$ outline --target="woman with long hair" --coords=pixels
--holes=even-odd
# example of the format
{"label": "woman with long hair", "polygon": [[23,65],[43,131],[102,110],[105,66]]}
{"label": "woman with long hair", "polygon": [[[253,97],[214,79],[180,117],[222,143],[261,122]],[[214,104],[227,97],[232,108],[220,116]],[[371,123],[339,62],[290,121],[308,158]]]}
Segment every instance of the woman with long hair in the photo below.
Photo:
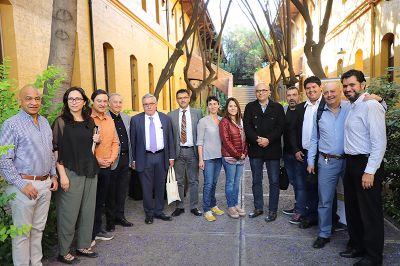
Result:
{"label": "woman with long hair", "polygon": [[59,189],[56,195],[57,217],[57,224],[59,251],[58,261],[68,264],[74,264],[80,261],[70,253],[70,248],[76,231],[77,247],[76,253],[79,255],[93,258],[99,255],[90,249],[91,243],[96,196],[98,164],[92,150],[93,143],[99,142],[99,134],[97,134],[94,122],[90,115],[89,100],[82,88],[78,87],[71,87],[65,93],[63,97],[63,105],[62,114],[55,121],[53,125],[53,146],[57,161],[56,166],[60,180],[61,189]]}
{"label": "woman with long hair", "polygon": [[219,100],[214,96],[209,96],[206,101],[209,113],[209,115],[200,119],[197,128],[197,142],[199,158],[199,168],[203,170],[204,179],[203,196],[203,206],[205,219],[210,222],[216,220],[214,214],[219,215],[223,215],[224,213],[216,204],[215,192],[218,179],[222,167],[221,156],[221,144],[218,125],[221,119],[218,115],[219,105]]}
{"label": "woman with long hair", "polygon": [[218,126],[222,144],[221,150],[222,156],[222,162],[225,172],[226,178],[225,191],[228,208],[228,215],[232,218],[238,218],[246,215],[245,211],[238,205],[238,200],[239,188],[241,181],[241,177],[243,173],[244,163],[248,151],[243,128],[242,115],[238,101],[234,98],[230,98],[226,100],[225,111],[225,115]]}

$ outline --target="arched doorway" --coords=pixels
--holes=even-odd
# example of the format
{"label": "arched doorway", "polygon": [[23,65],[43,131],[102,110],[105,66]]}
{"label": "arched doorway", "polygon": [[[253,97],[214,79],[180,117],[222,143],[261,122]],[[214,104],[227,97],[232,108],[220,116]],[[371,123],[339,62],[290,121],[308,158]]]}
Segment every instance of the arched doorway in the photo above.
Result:
{"label": "arched doorway", "polygon": [[392,33],[388,33],[383,36],[381,44],[381,74],[384,75],[388,75],[388,79],[391,83],[393,80],[393,69],[389,69],[394,67],[394,34]]}
{"label": "arched doorway", "polygon": [[139,111],[139,101],[138,72],[138,68],[136,56],[132,55],[130,57],[130,70],[131,88],[131,92],[132,110],[135,111]]}
{"label": "arched doorway", "polygon": [[360,49],[358,49],[355,54],[355,69],[362,71],[363,71],[363,51]]}
{"label": "arched doorway", "polygon": [[115,73],[114,48],[108,43],[103,43],[104,64],[104,72],[105,86],[105,90],[110,93],[112,93],[116,92]]}
{"label": "arched doorway", "polygon": [[337,63],[337,76],[340,77],[343,73],[343,60],[341,59],[339,59]]}

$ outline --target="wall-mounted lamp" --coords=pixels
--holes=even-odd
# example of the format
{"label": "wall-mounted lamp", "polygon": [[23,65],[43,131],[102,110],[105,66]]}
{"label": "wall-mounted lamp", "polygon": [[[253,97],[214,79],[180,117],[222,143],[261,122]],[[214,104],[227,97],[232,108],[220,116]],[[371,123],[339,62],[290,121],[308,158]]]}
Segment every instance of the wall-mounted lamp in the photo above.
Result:
{"label": "wall-mounted lamp", "polygon": [[341,47],[339,52],[337,52],[338,55],[342,55],[346,54],[346,51],[342,48]]}

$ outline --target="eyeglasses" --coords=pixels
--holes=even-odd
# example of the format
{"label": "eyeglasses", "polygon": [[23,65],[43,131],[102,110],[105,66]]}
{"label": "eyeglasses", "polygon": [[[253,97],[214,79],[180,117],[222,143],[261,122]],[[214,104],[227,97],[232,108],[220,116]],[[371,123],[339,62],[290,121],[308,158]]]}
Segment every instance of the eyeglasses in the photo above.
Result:
{"label": "eyeglasses", "polygon": [[78,98],[68,98],[68,102],[71,103],[75,103],[73,102],[80,103],[83,101],[83,98],[76,97]]}
{"label": "eyeglasses", "polygon": [[147,108],[148,108],[152,107],[157,103],[153,102],[155,103],[148,103],[142,105]]}
{"label": "eyeglasses", "polygon": [[263,90],[256,90],[256,93],[266,93],[269,91],[265,89],[261,89]]}

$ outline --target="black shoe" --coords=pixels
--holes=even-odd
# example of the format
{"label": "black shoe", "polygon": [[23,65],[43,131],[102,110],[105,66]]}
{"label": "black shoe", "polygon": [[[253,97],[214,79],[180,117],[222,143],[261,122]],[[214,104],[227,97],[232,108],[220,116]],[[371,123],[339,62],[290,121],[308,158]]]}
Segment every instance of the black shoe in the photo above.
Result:
{"label": "black shoe", "polygon": [[325,244],[330,242],[330,238],[327,238],[319,237],[319,235],[313,244],[313,248],[317,249],[322,248],[326,245]]}
{"label": "black shoe", "polygon": [[304,229],[310,228],[311,227],[317,225],[317,222],[315,221],[310,221],[306,219],[305,219],[301,220],[301,221],[299,225],[299,228]]}
{"label": "black shoe", "polygon": [[372,261],[372,260],[367,257],[363,257],[362,259],[352,265],[355,266],[378,266],[383,264],[381,263],[376,263]]}
{"label": "black shoe", "polygon": [[202,216],[203,213],[196,208],[192,209],[191,208],[191,213],[195,215],[196,216]]}
{"label": "black shoe", "polygon": [[109,232],[114,232],[115,230],[115,225],[113,224],[107,224],[106,227],[106,231]]}
{"label": "black shoe", "polygon": [[172,221],[172,217],[168,216],[163,213],[162,213],[158,215],[155,215],[154,218],[156,219],[160,219],[164,221]]}
{"label": "black shoe", "polygon": [[134,224],[128,221],[124,218],[119,218],[121,219],[115,219],[115,223],[120,225],[124,227],[132,227],[133,225]]}
{"label": "black shoe", "polygon": [[337,223],[333,225],[332,224],[332,228],[331,232],[333,233],[343,231],[347,231],[347,227],[346,225],[339,222]]}
{"label": "black shoe", "polygon": [[251,213],[249,214],[249,218],[255,218],[263,214],[264,213],[263,210],[257,209],[256,209]]}
{"label": "black shoe", "polygon": [[350,247],[348,248],[344,251],[339,253],[340,256],[346,258],[351,258],[362,257],[364,254],[365,253],[354,249]]}
{"label": "black shoe", "polygon": [[265,219],[266,222],[270,222],[275,221],[277,217],[277,213],[275,212],[269,211],[269,212]]}
{"label": "black shoe", "polygon": [[145,221],[146,224],[153,224],[153,216],[146,216]]}
{"label": "black shoe", "polygon": [[296,212],[295,208],[291,208],[293,209],[288,209],[282,210],[283,214],[290,215],[290,216],[294,214]]}
{"label": "black shoe", "polygon": [[73,256],[73,259],[69,260],[64,257],[66,256],[62,256],[60,254],[57,258],[58,261],[66,264],[72,264],[70,265],[76,264],[80,262],[79,258]]}
{"label": "black shoe", "polygon": [[82,256],[84,256],[90,258],[96,258],[98,257],[98,253],[91,250],[91,248],[87,249],[77,249],[76,251],[77,255]]}
{"label": "black shoe", "polygon": [[172,217],[176,217],[179,216],[185,212],[186,211],[182,208],[176,208],[172,214],[171,215]]}

